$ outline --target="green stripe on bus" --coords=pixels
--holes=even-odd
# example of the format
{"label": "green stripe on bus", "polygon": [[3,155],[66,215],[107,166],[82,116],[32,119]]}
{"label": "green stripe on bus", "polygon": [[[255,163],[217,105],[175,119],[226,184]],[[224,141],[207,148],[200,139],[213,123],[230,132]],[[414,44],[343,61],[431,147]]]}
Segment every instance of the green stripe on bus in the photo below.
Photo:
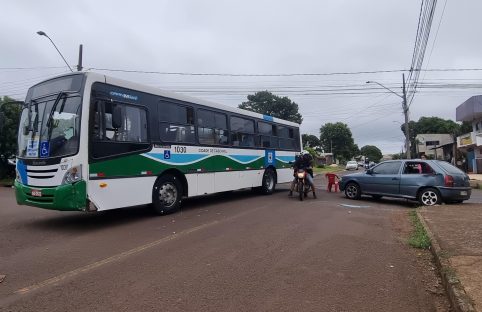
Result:
{"label": "green stripe on bus", "polygon": [[[89,174],[101,177],[110,177],[121,176],[125,177],[132,176],[138,176],[145,172],[149,171],[155,175],[159,174],[168,169],[173,168],[177,169],[185,174],[197,172],[216,172],[232,170],[241,170],[260,169],[264,168],[264,158],[260,158],[252,162],[244,164],[238,162],[228,157],[220,155],[215,155],[191,164],[185,165],[173,165],[160,162],[141,155],[131,155],[114,159],[92,163],[89,167]],[[286,168],[290,166],[278,162],[276,168]]]}

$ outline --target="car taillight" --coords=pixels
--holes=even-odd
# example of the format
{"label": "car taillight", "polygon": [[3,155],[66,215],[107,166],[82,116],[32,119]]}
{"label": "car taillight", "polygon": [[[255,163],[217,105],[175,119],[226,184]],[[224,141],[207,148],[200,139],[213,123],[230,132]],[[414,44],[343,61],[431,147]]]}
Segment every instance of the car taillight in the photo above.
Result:
{"label": "car taillight", "polygon": [[446,187],[453,187],[454,185],[454,180],[452,176],[450,175],[446,175],[444,179],[444,183]]}

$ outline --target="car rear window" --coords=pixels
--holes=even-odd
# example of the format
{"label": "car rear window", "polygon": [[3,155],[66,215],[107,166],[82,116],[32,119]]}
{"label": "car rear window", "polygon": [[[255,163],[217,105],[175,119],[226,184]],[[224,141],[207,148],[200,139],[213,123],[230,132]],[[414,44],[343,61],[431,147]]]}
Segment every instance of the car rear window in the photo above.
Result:
{"label": "car rear window", "polygon": [[447,173],[452,174],[463,174],[465,173],[456,167],[447,162],[443,161],[437,161],[436,163],[446,171]]}

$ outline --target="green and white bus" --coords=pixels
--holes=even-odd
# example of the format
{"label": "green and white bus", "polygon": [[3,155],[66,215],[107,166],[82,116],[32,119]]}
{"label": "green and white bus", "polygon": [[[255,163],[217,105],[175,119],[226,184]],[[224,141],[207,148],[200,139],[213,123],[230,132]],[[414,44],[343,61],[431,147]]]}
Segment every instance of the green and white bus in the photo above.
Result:
{"label": "green and white bus", "polygon": [[152,203],[157,214],[171,213],[179,208],[183,198],[247,188],[257,188],[266,194],[272,194],[277,183],[289,182],[292,178],[290,163],[301,150],[299,124],[235,108],[160,90],[95,73],[88,72],[64,75],[47,80],[33,86],[28,91],[19,126],[15,189],[17,202],[21,204],[56,210],[100,211]]}

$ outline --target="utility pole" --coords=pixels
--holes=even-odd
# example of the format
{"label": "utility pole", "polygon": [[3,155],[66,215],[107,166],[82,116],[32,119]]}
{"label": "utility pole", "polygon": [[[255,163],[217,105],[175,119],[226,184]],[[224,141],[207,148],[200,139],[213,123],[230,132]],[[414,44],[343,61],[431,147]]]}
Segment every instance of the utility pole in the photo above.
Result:
{"label": "utility pole", "polygon": [[82,58],[83,46],[81,43],[79,46],[79,56],[78,60],[77,71],[82,71],[83,67],[82,66]]}
{"label": "utility pole", "polygon": [[406,89],[405,78],[404,74],[402,74],[403,84],[403,100],[402,104],[405,121],[404,127],[405,125],[405,141],[406,157],[407,159],[411,159],[410,143],[409,128],[409,119],[408,112],[409,112],[407,104]]}
{"label": "utility pole", "polygon": [[411,159],[410,150],[409,122],[409,118],[408,114],[409,110],[407,102],[405,79],[404,73],[403,75],[402,73],[403,85],[403,94],[401,95],[380,83],[376,81],[368,81],[365,83],[374,83],[378,85],[399,97],[402,98],[402,106],[405,119],[404,127],[405,129],[405,139],[406,157],[407,159]]}

